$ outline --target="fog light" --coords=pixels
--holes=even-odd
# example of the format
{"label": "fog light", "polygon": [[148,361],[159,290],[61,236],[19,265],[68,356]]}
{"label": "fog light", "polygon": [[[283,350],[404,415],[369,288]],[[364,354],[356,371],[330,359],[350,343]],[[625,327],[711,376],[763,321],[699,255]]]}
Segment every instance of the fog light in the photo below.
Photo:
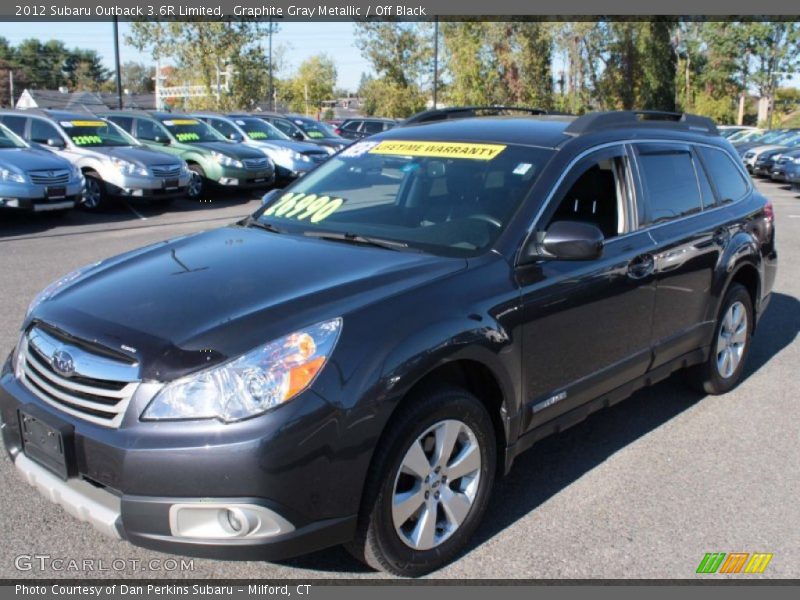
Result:
{"label": "fog light", "polygon": [[177,504],[170,507],[169,517],[171,534],[176,537],[208,539],[217,539],[251,537],[261,538],[281,535],[294,530],[294,526],[278,514],[262,506],[246,504],[216,504],[201,502]]}

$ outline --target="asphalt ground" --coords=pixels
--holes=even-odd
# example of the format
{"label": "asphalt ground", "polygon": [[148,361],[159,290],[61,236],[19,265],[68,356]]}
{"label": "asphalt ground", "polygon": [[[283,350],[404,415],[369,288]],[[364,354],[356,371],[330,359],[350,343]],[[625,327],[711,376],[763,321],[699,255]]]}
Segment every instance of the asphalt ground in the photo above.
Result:
{"label": "asphalt ground", "polygon": [[[518,459],[509,475],[497,483],[487,516],[463,557],[432,576],[436,578],[714,578],[723,576],[694,574],[705,552],[765,552],[775,554],[764,574],[731,577],[799,578],[800,570],[800,415],[798,408],[800,347],[795,341],[800,325],[800,195],[779,184],[759,182],[758,187],[774,202],[780,258],[779,273],[770,306],[755,336],[743,383],[725,396],[707,397],[688,390],[677,375],[589,419],[559,436],[547,438]],[[0,457],[0,578],[122,577],[215,578],[381,578],[337,547],[280,563],[192,560],[191,569],[173,571],[172,557],[106,538],[39,495],[18,477],[4,452]],[[30,298],[50,281],[82,265],[153,242],[226,224],[256,209],[257,198],[226,198],[200,205],[179,199],[172,207],[125,206],[97,215],[77,211],[62,218],[0,215],[0,345],[3,355],[13,347]],[[95,571],[71,571],[69,560],[94,560]]]}

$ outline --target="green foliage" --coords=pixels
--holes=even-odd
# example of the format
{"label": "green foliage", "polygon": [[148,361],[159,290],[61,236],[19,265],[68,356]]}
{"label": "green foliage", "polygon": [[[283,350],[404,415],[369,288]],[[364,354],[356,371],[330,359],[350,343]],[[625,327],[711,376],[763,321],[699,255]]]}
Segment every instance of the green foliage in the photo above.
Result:
{"label": "green foliage", "polygon": [[334,96],[334,89],[337,77],[337,72],[334,61],[323,53],[306,59],[299,67],[295,75],[284,88],[282,98],[293,112],[300,112],[308,114],[315,113],[324,100],[331,100]]}
{"label": "green foliage", "polygon": [[364,110],[367,114],[396,117],[406,117],[425,107],[425,97],[422,91],[422,85],[432,70],[432,38],[429,25],[409,22],[358,22],[356,26],[356,43],[365,58],[369,60],[376,75],[375,79],[362,77],[360,94],[365,100]]}

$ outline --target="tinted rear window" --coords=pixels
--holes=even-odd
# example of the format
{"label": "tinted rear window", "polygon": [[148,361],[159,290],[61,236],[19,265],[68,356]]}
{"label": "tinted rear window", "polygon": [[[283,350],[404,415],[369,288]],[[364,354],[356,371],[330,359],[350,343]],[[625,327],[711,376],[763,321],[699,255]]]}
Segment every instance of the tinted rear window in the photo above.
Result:
{"label": "tinted rear window", "polygon": [[646,223],[650,224],[678,218],[701,210],[701,197],[691,153],[687,150],[680,148],[656,147],[641,147],[639,159],[643,182],[647,191]]}
{"label": "tinted rear window", "polygon": [[740,171],[735,165],[731,157],[724,151],[700,146],[699,151],[702,158],[722,202],[735,201],[743,197],[747,192],[748,186]]}
{"label": "tinted rear window", "polygon": [[2,119],[3,124],[7,126],[11,131],[24,138],[25,127],[26,121],[26,117],[18,116],[4,116]]}

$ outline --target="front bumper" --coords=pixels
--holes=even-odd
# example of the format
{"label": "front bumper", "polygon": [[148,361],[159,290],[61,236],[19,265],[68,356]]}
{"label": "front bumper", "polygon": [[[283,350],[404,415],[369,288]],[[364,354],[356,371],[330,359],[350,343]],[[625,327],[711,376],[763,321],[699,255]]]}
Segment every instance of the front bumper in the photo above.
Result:
{"label": "front bumper", "polygon": [[176,178],[168,178],[152,176],[148,177],[123,175],[115,171],[106,173],[102,172],[100,174],[106,185],[107,192],[113,196],[136,198],[165,198],[185,195],[192,175],[188,172],[181,174]]}
{"label": "front bumper", "polygon": [[[331,465],[330,453],[339,429],[334,426],[320,431],[320,423],[332,423],[336,418],[334,408],[314,393],[279,410],[230,427],[213,422],[141,423],[136,416],[155,391],[153,384],[142,384],[131,402],[131,411],[119,429],[108,428],[71,417],[42,401],[14,378],[7,361],[0,382],[0,412],[3,442],[17,469],[28,483],[80,520],[87,521],[104,534],[127,540],[140,546],[178,554],[229,559],[281,559],[343,543],[353,536],[361,485],[349,485],[342,465]],[[74,447],[74,476],[64,480],[23,453],[19,410],[40,415],[72,430],[64,442]],[[219,529],[227,510],[247,517],[247,533],[242,535]],[[190,517],[180,521],[181,510]]]}
{"label": "front bumper", "polygon": [[57,198],[52,196],[53,187],[27,183],[5,182],[0,183],[0,208],[16,209],[37,212],[70,209],[80,202],[83,191],[83,179],[75,179],[70,181],[65,186],[56,186],[63,189],[59,191]]}
{"label": "front bumper", "polygon": [[207,172],[207,176],[217,184],[225,187],[247,189],[271,186],[275,181],[276,176],[275,170],[270,167],[265,169],[243,169],[231,167],[218,167],[215,172],[211,173]]}
{"label": "front bumper", "polygon": [[773,168],[774,163],[770,162],[756,162],[752,170],[753,174],[758,176],[769,177]]}

